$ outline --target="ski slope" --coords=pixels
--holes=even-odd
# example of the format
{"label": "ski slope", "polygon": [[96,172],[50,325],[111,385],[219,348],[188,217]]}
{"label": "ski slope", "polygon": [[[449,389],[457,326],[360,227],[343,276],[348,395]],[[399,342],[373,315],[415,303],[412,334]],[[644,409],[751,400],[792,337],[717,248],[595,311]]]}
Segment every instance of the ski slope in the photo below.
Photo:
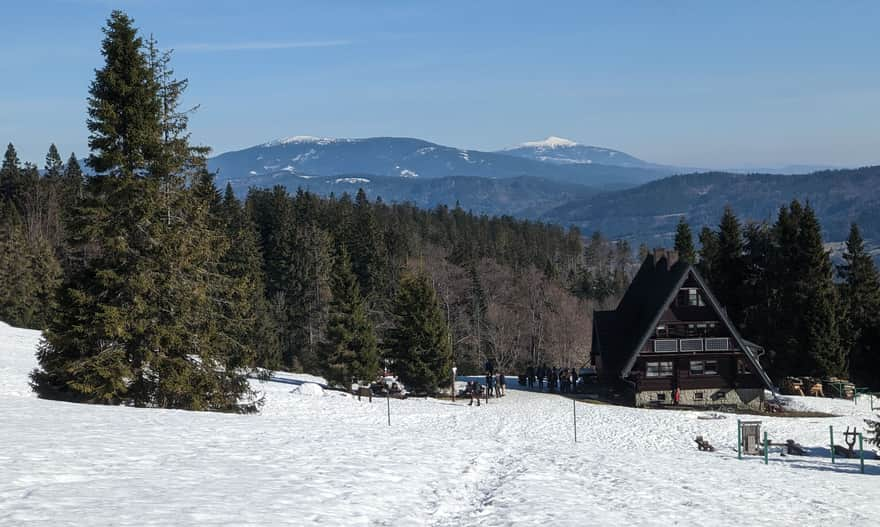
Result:
{"label": "ski slope", "polygon": [[[658,526],[681,525],[877,525],[880,520],[880,462],[867,460],[866,474],[859,474],[857,460],[844,460],[833,466],[827,458],[771,456],[767,467],[760,458],[736,459],[736,416],[713,420],[698,419],[699,412],[647,410],[578,403],[578,444],[572,441],[572,401],[556,396],[509,390],[508,396],[478,408],[439,400],[391,400],[392,426],[386,424],[386,400],[362,401],[336,392],[306,389],[286,383],[256,383],[268,402],[260,415],[239,415],[70,404],[37,399],[28,389],[27,374],[34,366],[39,333],[0,326],[0,525],[400,525],[639,525]],[[760,418],[773,440],[791,439],[827,453],[828,424],[842,431],[870,416],[869,403],[801,398],[796,404],[840,415],[833,418]],[[699,453],[692,439],[700,433],[719,451]]]}

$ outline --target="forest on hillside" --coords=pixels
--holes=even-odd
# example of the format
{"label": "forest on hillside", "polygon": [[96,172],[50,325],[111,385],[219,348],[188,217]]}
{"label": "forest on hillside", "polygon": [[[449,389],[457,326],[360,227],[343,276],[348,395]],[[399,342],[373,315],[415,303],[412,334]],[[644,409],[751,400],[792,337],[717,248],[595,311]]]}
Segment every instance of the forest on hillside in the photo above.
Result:
{"label": "forest on hillside", "polygon": [[813,206],[794,200],[779,209],[774,222],[741,222],[731,207],[726,207],[716,228],[704,227],[699,233],[699,251],[694,242],[690,225],[680,219],[676,232],[675,246],[685,260],[695,263],[743,335],[761,345],[768,352],[760,359],[777,383],[787,376],[840,377],[852,379],[861,386],[880,387],[880,275],[870,253],[866,249],[858,223],[851,224],[841,263],[835,266],[822,242],[821,228]]}
{"label": "forest on hillside", "polygon": [[232,410],[254,397],[246,377],[280,369],[314,372],[344,387],[354,380],[371,381],[385,362],[416,392],[432,393],[447,383],[453,361],[463,373],[476,372],[489,357],[506,370],[538,362],[575,368],[587,362],[592,306],[611,306],[627,284],[633,266],[629,247],[595,236],[586,247],[579,231],[535,222],[471,214],[458,207],[422,210],[413,205],[370,202],[363,193],[322,198],[302,190],[291,197],[284,188],[252,189],[241,202],[229,187],[219,191],[206,165],[207,148],[191,144],[188,128],[192,111],[179,105],[188,81],[174,77],[170,51],[161,51],[155,39],[143,39],[129,16],[115,10],[107,21],[101,48],[106,63],[96,71],[88,97],[89,176],[72,153],[65,162],[51,144],[43,170],[19,160],[13,144],[8,144],[0,172],[0,320],[45,331],[32,384],[40,396],[75,401],[196,409]]}

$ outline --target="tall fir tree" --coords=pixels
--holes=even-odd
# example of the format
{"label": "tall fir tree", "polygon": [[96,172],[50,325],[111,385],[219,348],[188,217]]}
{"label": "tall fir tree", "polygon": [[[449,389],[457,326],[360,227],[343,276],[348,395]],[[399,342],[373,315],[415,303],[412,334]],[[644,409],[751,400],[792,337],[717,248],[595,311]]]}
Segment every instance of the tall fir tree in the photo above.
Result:
{"label": "tall fir tree", "polygon": [[[249,342],[238,342],[228,330],[242,312],[217,306],[238,306],[242,284],[221,272],[218,260],[228,249],[228,242],[212,223],[207,193],[198,186],[204,169],[204,150],[181,147],[189,141],[184,127],[168,133],[164,117],[177,111],[177,97],[161,90],[167,81],[155,68],[129,16],[114,10],[108,21],[102,46],[106,66],[97,70],[90,90],[88,128],[91,151],[88,162],[97,174],[88,178],[86,196],[72,227],[74,250],[89,255],[66,279],[59,300],[59,306],[46,334],[46,341],[38,355],[41,368],[32,374],[34,387],[41,395],[83,401],[113,403],[130,401],[137,405],[198,409],[227,409],[236,407],[240,398],[251,393],[244,372],[254,359]],[[164,184],[171,184],[178,192],[162,194]]]}
{"label": "tall fir tree", "polygon": [[841,344],[844,350],[849,356],[849,367],[850,377],[857,382],[875,387],[880,385],[880,326],[880,276],[871,255],[867,252],[858,226],[854,223],[851,227],[843,257],[844,263],[837,267],[839,277],[842,279],[841,290],[843,313],[841,320]]}
{"label": "tall fir tree", "polygon": [[712,279],[713,291],[727,309],[730,316],[735,323],[740,324],[742,320],[742,301],[741,297],[744,278],[744,271],[743,254],[744,244],[741,225],[730,206],[726,206],[719,225],[716,263],[712,272]]}
{"label": "tall fir tree", "polygon": [[808,375],[821,376],[845,374],[846,362],[839,338],[836,288],[833,281],[833,268],[828,254],[823,247],[820,227],[812,208],[795,200],[781,209],[773,229],[775,241],[771,268],[768,272],[769,279],[776,289],[773,302],[775,329],[768,337],[768,347],[773,354],[772,371],[776,376],[789,375]]}
{"label": "tall fir tree", "polygon": [[451,370],[451,341],[444,315],[436,294],[427,276],[421,273],[405,275],[401,281],[393,306],[394,325],[388,332],[386,340],[387,355],[393,362],[392,368],[408,388],[419,393],[436,393],[439,387],[448,383]]}
{"label": "tall fir tree", "polygon": [[62,178],[62,188],[61,197],[66,209],[72,209],[73,206],[83,199],[84,176],[79,162],[74,153],[71,153],[64,167]]}
{"label": "tall fir tree", "polygon": [[21,173],[21,163],[18,157],[17,152],[12,143],[9,143],[4,154],[2,165],[0,165],[0,200],[12,202],[17,193],[17,189],[20,183]]}
{"label": "tall fir tree", "polygon": [[384,242],[371,205],[368,200],[363,189],[359,189],[355,199],[351,225],[346,242],[348,251],[351,256],[352,264],[352,269],[356,276],[361,289],[367,297],[382,295],[385,291],[386,283],[387,263],[384,251]]}
{"label": "tall fir tree", "polygon": [[52,143],[49,148],[48,152],[45,159],[44,173],[44,177],[51,181],[59,180],[62,175],[63,167],[63,162],[57,149],[56,145]]}
{"label": "tall fir tree", "polygon": [[719,265],[719,256],[720,252],[719,247],[718,233],[714,232],[709,226],[704,226],[701,230],[699,236],[700,247],[699,254],[699,260],[697,266],[701,274],[708,282],[714,286],[716,279],[716,275]]}
{"label": "tall fir tree", "polygon": [[692,233],[689,225],[682,215],[676,228],[675,242],[674,247],[678,253],[681,260],[692,264],[696,263],[696,250],[694,245]]}
{"label": "tall fir tree", "polygon": [[320,356],[326,376],[333,383],[347,387],[351,381],[362,381],[371,382],[379,371],[379,355],[376,335],[372,324],[368,316],[366,305],[362,297],[346,251],[343,246],[334,259],[333,276],[331,281],[333,298],[330,304],[326,341],[322,344]]}

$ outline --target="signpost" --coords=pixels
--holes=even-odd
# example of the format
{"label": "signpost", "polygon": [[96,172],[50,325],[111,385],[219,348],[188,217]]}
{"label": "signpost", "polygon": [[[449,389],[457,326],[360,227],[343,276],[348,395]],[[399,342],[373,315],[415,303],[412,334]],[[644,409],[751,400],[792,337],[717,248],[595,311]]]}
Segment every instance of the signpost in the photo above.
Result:
{"label": "signpost", "polygon": [[835,462],[835,450],[834,443],[833,426],[829,426],[830,438],[830,443],[831,461],[833,465]]}
{"label": "signpost", "polygon": [[456,398],[456,379],[457,367],[453,365],[452,370],[452,401],[455,402]]}

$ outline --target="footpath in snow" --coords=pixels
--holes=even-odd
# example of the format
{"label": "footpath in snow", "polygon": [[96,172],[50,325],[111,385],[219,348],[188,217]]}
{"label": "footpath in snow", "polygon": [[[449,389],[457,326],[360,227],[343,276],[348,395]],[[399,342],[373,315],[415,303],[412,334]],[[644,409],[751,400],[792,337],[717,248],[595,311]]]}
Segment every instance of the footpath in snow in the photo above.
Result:
{"label": "footpath in snow", "polygon": [[[571,399],[509,389],[508,396],[477,408],[463,402],[417,399],[391,401],[392,427],[386,425],[386,400],[361,401],[337,392],[305,388],[288,382],[254,383],[266,396],[266,405],[260,415],[237,415],[70,404],[37,399],[29,389],[27,375],[35,365],[34,353],[40,334],[0,325],[0,525],[435,525],[439,526],[496,525],[749,525],[800,526],[806,524],[877,525],[880,520],[880,461],[866,460],[866,474],[859,473],[858,460],[840,460],[833,466],[828,458],[771,455],[769,466],[758,457],[736,459],[736,416],[713,420],[698,419],[702,412],[648,410],[578,403],[578,443],[573,443]],[[836,414],[831,418],[758,417],[775,442],[791,438],[808,447],[827,451],[829,425],[842,432],[848,425],[864,429],[863,419],[871,416],[869,400],[851,401],[798,398],[800,407]],[[697,451],[693,438],[701,434],[718,449],[713,453]],[[285,375],[283,379],[313,382],[318,378]]]}

